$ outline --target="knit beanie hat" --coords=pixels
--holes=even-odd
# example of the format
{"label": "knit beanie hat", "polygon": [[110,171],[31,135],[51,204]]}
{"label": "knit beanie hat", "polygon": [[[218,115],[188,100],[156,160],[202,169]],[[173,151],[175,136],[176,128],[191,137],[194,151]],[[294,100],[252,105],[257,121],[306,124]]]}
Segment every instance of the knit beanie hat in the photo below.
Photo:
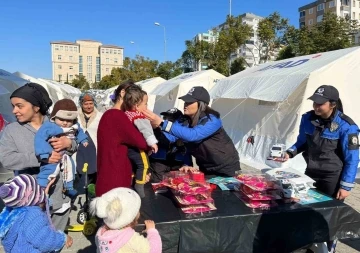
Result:
{"label": "knit beanie hat", "polygon": [[45,115],[52,104],[52,102],[46,89],[40,85],[36,83],[28,83],[13,92],[10,97],[10,99],[14,97],[22,98],[23,99],[35,106],[39,107],[42,114]]}
{"label": "knit beanie hat", "polygon": [[70,120],[74,120],[77,119],[78,115],[78,113],[76,105],[71,99],[62,99],[56,102],[50,115],[50,119],[52,120],[56,117],[58,117],[62,119]]}
{"label": "knit beanie hat", "polygon": [[141,200],[138,194],[134,191],[128,188],[119,187],[109,191],[100,197],[94,198],[90,204],[90,210],[92,214],[98,216],[99,218],[103,218],[105,224],[111,229],[120,229],[132,223],[136,217],[139,212],[141,204]]}
{"label": "knit beanie hat", "polygon": [[5,202],[5,206],[14,208],[18,207],[29,206],[37,206],[45,201],[45,193],[43,188],[41,188],[37,181],[33,176],[26,174],[21,174],[9,180],[3,184],[0,188],[0,198]]}

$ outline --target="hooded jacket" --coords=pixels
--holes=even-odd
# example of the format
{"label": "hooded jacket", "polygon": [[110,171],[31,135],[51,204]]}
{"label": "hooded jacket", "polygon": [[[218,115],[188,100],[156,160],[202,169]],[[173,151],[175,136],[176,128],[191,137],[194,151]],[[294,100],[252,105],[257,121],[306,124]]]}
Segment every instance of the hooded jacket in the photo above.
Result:
{"label": "hooded jacket", "polygon": [[61,250],[65,244],[67,237],[62,231],[56,231],[51,226],[45,212],[43,212],[41,208],[37,206],[31,206],[27,207],[13,208],[5,207],[3,211],[0,215],[0,237],[6,253],[16,253],[20,252],[25,253],[41,253],[57,251]]}
{"label": "hooded jacket", "polygon": [[118,230],[106,230],[105,227],[101,227],[98,231],[96,237],[97,253],[130,253],[128,252],[136,253],[162,253],[162,244],[160,235],[156,229],[151,229],[147,230],[147,238],[145,238],[138,233],[133,229],[129,227],[124,229]]}

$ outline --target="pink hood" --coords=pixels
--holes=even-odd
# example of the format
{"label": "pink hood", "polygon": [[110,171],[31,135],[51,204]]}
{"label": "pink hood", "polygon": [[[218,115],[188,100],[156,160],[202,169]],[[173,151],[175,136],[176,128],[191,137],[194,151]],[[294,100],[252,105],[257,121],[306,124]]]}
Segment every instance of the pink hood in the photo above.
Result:
{"label": "pink hood", "polygon": [[96,235],[99,252],[114,253],[115,253],[127,243],[135,233],[134,229],[130,228],[131,227],[119,230],[106,230],[105,227],[101,227],[98,231]]}

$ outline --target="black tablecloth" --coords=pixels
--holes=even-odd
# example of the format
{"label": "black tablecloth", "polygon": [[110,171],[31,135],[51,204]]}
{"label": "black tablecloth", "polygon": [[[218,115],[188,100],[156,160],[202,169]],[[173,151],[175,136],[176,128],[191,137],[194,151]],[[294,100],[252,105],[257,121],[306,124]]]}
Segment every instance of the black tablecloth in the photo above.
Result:
{"label": "black tablecloth", "polygon": [[163,252],[196,253],[200,252],[213,253],[227,252],[231,253],[272,252],[290,252],[315,242],[322,242],[334,239],[356,238],[360,236],[360,214],[349,206],[339,201],[335,200],[303,206],[299,204],[284,204],[267,211],[255,211],[247,207],[235,196],[233,192],[216,190],[212,194],[217,210],[201,217],[187,217],[178,207],[170,192],[159,194],[155,194],[150,186],[146,186],[146,197],[142,201],[140,224],[143,219],[151,219],[155,221],[163,243]]}

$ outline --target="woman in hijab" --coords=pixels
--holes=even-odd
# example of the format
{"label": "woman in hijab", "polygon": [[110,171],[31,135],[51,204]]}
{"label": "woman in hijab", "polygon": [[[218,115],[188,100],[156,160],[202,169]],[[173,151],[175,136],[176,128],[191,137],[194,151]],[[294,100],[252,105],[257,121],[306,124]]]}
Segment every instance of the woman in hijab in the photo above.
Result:
{"label": "woman in hijab", "polygon": [[[13,108],[13,112],[16,117],[17,121],[7,125],[3,132],[0,142],[0,165],[6,169],[14,171],[15,176],[24,173],[34,175],[38,174],[40,165],[39,161],[35,155],[34,138],[36,133],[43,123],[49,120],[47,116],[49,107],[53,104],[46,90],[41,85],[34,83],[28,83],[14,91],[10,97]],[[55,228],[62,231],[65,229],[69,215],[70,199],[67,197],[63,197],[62,190],[62,179],[58,176],[53,188],[49,191],[49,196],[52,203],[52,220]],[[48,163],[58,163],[61,158],[59,151],[66,149],[70,152],[76,152],[77,143],[65,137],[50,139],[49,141],[54,150],[49,158]]]}
{"label": "woman in hijab", "polygon": [[77,172],[80,177],[83,173],[82,170],[84,163],[88,163],[88,171],[89,183],[96,183],[97,167],[96,155],[97,153],[97,131],[100,120],[103,114],[97,110],[97,103],[92,93],[85,92],[80,95],[79,101],[79,107],[80,105],[79,113],[78,122],[82,128],[88,136],[89,143],[87,147],[79,146],[77,151],[75,160],[77,165]]}

